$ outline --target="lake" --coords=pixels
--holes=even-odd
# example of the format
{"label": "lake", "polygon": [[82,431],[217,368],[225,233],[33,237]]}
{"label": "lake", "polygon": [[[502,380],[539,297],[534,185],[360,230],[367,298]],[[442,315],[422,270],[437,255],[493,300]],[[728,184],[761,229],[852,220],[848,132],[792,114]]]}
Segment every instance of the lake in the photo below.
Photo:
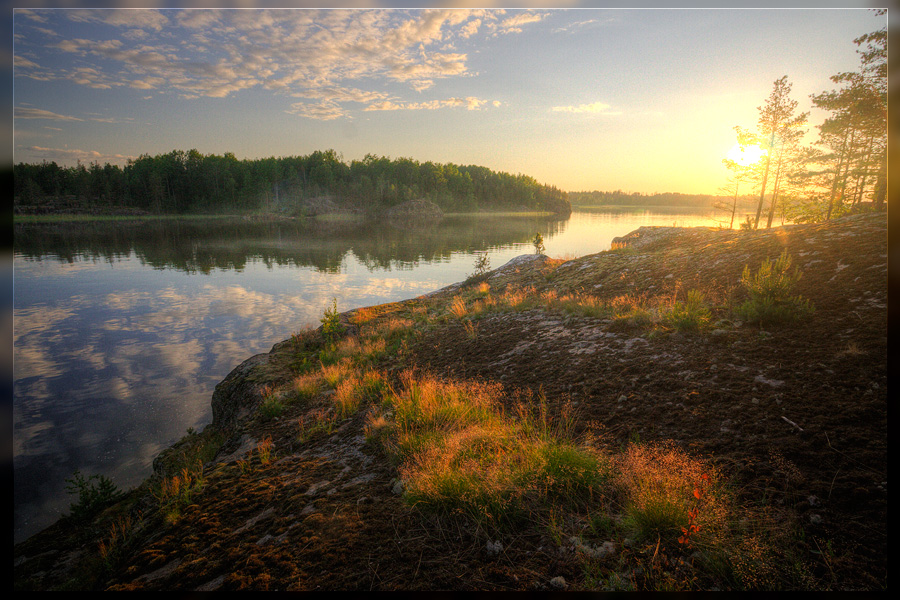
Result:
{"label": "lake", "polygon": [[530,241],[538,231],[543,235],[547,256],[571,258],[608,250],[612,239],[644,225],[717,225],[724,217],[708,209],[580,209],[564,220],[527,216],[449,216],[437,225],[420,229],[391,227],[345,219],[298,222],[258,222],[236,219],[192,219],[14,225],[13,442],[14,490],[14,541],[19,542],[63,516],[74,499],[64,488],[72,473],[107,475],[123,490],[137,485],[151,473],[152,458],[192,428],[199,430],[211,421],[210,399],[214,388],[237,364],[308,326],[316,326],[335,298],[338,311],[412,298],[466,278],[473,271],[477,253],[486,251],[491,269],[534,249]]}

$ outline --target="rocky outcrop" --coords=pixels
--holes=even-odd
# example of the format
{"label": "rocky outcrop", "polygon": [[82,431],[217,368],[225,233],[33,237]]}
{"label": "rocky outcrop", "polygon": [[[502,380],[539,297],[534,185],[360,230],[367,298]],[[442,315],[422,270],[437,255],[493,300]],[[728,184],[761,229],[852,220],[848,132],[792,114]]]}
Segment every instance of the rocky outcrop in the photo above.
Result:
{"label": "rocky outcrop", "polygon": [[[278,359],[290,353],[291,339],[275,344],[270,352],[255,355],[245,360],[232,370],[225,379],[216,386],[211,401],[213,420],[211,426],[225,433],[233,433],[243,422],[251,417],[265,400],[268,390],[279,383],[288,373],[282,374]],[[341,327],[340,336],[357,336],[360,329],[349,321],[349,311],[338,315]],[[317,331],[321,333],[321,325]]]}
{"label": "rocky outcrop", "polygon": [[269,363],[272,356],[272,351],[266,354],[258,354],[249,358],[233,369],[225,379],[216,386],[211,401],[213,417],[212,426],[223,431],[231,431],[243,420],[251,416],[263,401],[265,384],[254,380],[253,374]]}

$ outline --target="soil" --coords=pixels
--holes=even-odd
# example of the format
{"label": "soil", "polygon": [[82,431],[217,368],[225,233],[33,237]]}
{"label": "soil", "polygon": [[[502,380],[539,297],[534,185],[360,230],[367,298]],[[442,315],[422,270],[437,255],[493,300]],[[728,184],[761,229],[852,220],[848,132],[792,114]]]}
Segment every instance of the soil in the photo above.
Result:
{"label": "soil", "polygon": [[[389,374],[411,367],[443,377],[500,381],[508,392],[528,390],[557,407],[567,403],[576,411],[575,434],[589,431],[611,452],[633,443],[668,442],[717,466],[746,506],[768,506],[779,528],[793,532],[791,551],[799,574],[759,586],[795,589],[870,590],[887,589],[887,218],[881,213],[754,232],[693,228],[643,228],[618,241],[623,248],[567,261],[528,256],[483,276],[493,292],[533,286],[536,293],[590,293],[599,297],[669,298],[696,287],[714,307],[714,326],[703,332],[658,331],[617,321],[543,309],[485,312],[476,322],[475,336],[456,319],[426,329],[380,367]],[[328,407],[327,396],[318,405],[290,407],[277,420],[250,419],[236,429],[204,470],[206,485],[174,525],[161,524],[145,491],[138,490],[89,525],[65,519],[15,548],[16,589],[202,590],[464,590],[473,591],[598,589],[571,547],[551,540],[541,527],[499,533],[458,516],[429,514],[405,503],[395,465],[363,435],[367,409],[339,423],[334,431],[305,440],[298,436],[298,421],[311,422]],[[743,268],[776,258],[785,248],[803,274],[795,290],[816,308],[809,320],[764,328],[739,322],[728,309],[747,297],[739,284]],[[620,546],[607,571],[641,590],[653,583],[643,572],[661,549],[653,539],[648,545]],[[139,513],[144,517],[115,560],[103,567],[96,551],[110,521]],[[426,297],[370,309],[377,319],[404,317],[445,303],[465,289],[461,283]],[[274,381],[289,368],[288,343],[272,351],[268,375]],[[725,589],[729,584],[704,575],[684,576],[685,589]],[[274,461],[263,465],[255,448],[265,437],[273,440]]]}

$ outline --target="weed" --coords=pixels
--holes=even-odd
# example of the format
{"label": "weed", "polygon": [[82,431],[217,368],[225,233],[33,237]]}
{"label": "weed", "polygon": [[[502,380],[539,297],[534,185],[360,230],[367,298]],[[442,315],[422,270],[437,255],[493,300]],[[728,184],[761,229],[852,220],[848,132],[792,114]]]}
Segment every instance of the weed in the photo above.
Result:
{"label": "weed", "polygon": [[66,479],[66,489],[69,494],[78,494],[78,502],[70,504],[70,513],[73,518],[79,521],[88,519],[105,507],[120,499],[124,494],[108,477],[98,474],[91,475],[85,478],[77,469],[71,478]]}
{"label": "weed", "polygon": [[191,504],[192,497],[201,490],[205,483],[202,464],[199,460],[192,468],[184,467],[179,474],[161,479],[153,493],[167,523],[173,524],[179,520],[182,509]]}
{"label": "weed", "polygon": [[322,366],[321,371],[321,375],[328,386],[333,389],[337,389],[338,385],[344,380],[350,377],[353,369],[349,359],[345,359],[340,362]]}
{"label": "weed", "polygon": [[272,452],[274,445],[271,437],[266,437],[257,444],[257,453],[260,459],[261,464],[266,465],[273,459]]}
{"label": "weed", "polygon": [[477,332],[478,326],[472,320],[467,320],[464,324],[466,332],[467,337],[472,340],[477,339]]}
{"label": "weed", "polygon": [[106,572],[114,570],[125,554],[128,545],[133,539],[136,530],[140,529],[143,522],[140,516],[135,522],[130,515],[118,517],[109,527],[107,536],[98,542],[98,551]]}
{"label": "weed", "polygon": [[545,408],[536,412],[521,405],[513,418],[507,416],[501,405],[502,385],[476,382],[443,382],[430,377],[417,378],[409,371],[401,376],[402,389],[385,394],[383,407],[393,411],[393,426],[386,422],[369,424],[372,434],[387,430],[394,434],[384,442],[390,453],[401,463],[400,474],[406,485],[405,499],[424,508],[466,514],[480,522],[489,522],[499,526],[515,523],[532,510],[553,505],[552,498],[565,504],[582,501],[593,493],[606,476],[605,459],[596,452],[564,438],[567,419],[550,419]]}

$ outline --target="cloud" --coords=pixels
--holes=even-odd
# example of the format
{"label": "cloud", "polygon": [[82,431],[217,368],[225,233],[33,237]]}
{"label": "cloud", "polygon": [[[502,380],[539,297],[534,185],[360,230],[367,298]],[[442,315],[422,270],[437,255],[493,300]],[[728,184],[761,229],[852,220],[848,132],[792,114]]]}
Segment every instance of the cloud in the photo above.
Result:
{"label": "cloud", "polygon": [[84,119],[66,115],[62,115],[46,110],[19,106],[14,108],[14,119],[42,119],[68,121],[83,121]]}
{"label": "cloud", "polygon": [[474,97],[468,97],[466,98],[452,98],[441,100],[434,100],[426,102],[404,103],[397,103],[390,101],[386,101],[370,105],[362,110],[367,111],[419,110],[437,110],[447,108],[453,108],[465,106],[469,110],[479,110],[484,105],[490,102],[492,106],[497,107],[501,104],[497,101],[492,102]]}
{"label": "cloud", "polygon": [[14,68],[40,68],[40,65],[20,55],[14,55]]}
{"label": "cloud", "polygon": [[548,13],[522,12],[501,21],[497,27],[500,34],[504,34],[521,33],[523,26],[541,21],[548,16]]}
{"label": "cloud", "polygon": [[[526,25],[542,20],[547,14],[524,11],[507,16],[506,11],[447,9],[405,11],[393,10],[186,10],[80,10],[22,13],[32,19],[44,19],[40,26],[63,37],[52,44],[39,44],[42,52],[49,48],[78,58],[50,72],[36,71],[43,55],[21,59],[21,75],[36,79],[67,79],[99,90],[117,87],[176,92],[184,98],[226,98],[245,90],[259,88],[319,102],[293,103],[287,112],[313,118],[332,119],[351,115],[348,103],[376,105],[402,104],[398,99],[372,86],[400,82],[418,93],[433,87],[442,79],[470,76],[467,53],[451,49],[459,42],[480,35],[488,37],[494,32],[517,33]],[[90,29],[80,28],[78,37],[67,36],[66,20],[93,25]],[[35,30],[20,25],[16,34]]]}
{"label": "cloud", "polygon": [[75,10],[65,11],[68,18],[76,22],[92,22],[103,23],[114,26],[121,26],[143,30],[161,31],[169,22],[168,17],[162,11],[152,10],[129,9],[127,10]]}
{"label": "cloud", "polygon": [[335,103],[330,101],[323,101],[316,104],[304,103],[295,103],[285,112],[308,118],[319,120],[332,120],[346,116],[345,110]]}
{"label": "cloud", "polygon": [[621,114],[617,112],[608,112],[610,105],[600,102],[597,102],[589,104],[583,104],[576,106],[555,106],[550,109],[551,112],[582,113],[586,113],[614,115]]}

